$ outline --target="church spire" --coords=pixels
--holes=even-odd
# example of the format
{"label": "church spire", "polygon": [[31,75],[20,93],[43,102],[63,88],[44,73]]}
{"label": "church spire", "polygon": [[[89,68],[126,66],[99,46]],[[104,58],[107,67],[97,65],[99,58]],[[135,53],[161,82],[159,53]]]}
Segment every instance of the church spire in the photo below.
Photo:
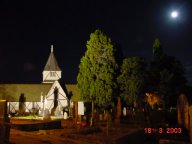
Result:
{"label": "church spire", "polygon": [[43,75],[43,81],[44,83],[51,82],[55,82],[53,81],[57,80],[61,78],[61,71],[60,67],[59,67],[56,59],[53,52],[53,45],[51,45],[51,51],[48,59],[46,64],[44,68]]}
{"label": "church spire", "polygon": [[53,52],[53,45],[51,45],[51,52],[49,56],[48,60],[45,66],[44,70],[53,71],[61,71],[61,69],[59,67],[56,59]]}

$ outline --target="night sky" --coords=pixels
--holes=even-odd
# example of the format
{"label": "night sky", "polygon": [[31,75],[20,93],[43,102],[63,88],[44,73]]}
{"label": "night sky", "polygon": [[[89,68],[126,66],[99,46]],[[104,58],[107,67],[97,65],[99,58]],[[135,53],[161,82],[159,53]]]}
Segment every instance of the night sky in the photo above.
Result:
{"label": "night sky", "polygon": [[[76,78],[80,61],[86,50],[86,43],[89,39],[90,34],[96,29],[100,29],[106,33],[113,41],[121,46],[124,56],[142,56],[150,62],[152,54],[152,44],[155,38],[159,38],[167,55],[174,56],[183,63],[186,69],[186,75],[188,80],[192,81],[192,0],[139,0],[129,1],[121,0],[63,0],[63,2],[49,1],[42,2],[33,0],[18,1],[8,0],[1,0],[0,5],[0,83],[38,83],[42,82],[42,72],[50,53],[50,45],[54,44],[54,54],[63,73],[62,81],[66,83],[76,83]],[[174,19],[170,17],[171,10],[178,10],[179,14],[178,18]]]}

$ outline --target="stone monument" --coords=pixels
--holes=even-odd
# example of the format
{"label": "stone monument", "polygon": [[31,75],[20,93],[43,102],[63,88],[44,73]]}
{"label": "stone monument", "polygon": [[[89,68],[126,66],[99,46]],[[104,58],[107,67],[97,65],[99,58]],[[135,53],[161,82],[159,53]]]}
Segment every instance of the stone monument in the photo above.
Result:
{"label": "stone monument", "polygon": [[187,129],[189,129],[189,104],[187,99],[185,95],[183,94],[181,94],[178,99],[177,104],[177,115],[178,125],[183,126]]}

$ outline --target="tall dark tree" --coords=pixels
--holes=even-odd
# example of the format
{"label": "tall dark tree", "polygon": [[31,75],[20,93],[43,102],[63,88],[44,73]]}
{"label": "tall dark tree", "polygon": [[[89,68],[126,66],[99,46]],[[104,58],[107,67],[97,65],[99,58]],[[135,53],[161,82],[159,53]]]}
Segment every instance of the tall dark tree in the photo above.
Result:
{"label": "tall dark tree", "polygon": [[92,102],[99,107],[105,109],[112,105],[114,105],[113,101],[114,97],[114,91],[117,87],[115,79],[115,73],[118,67],[118,66],[115,59],[114,52],[115,54],[115,49],[110,38],[105,35],[101,30],[97,30],[93,33],[91,33],[89,42],[88,40],[87,43],[87,50],[81,60],[79,67],[79,72],[77,78],[77,83],[80,90],[80,98],[88,102]]}
{"label": "tall dark tree", "polygon": [[159,39],[157,38],[156,38],[153,44],[153,49],[152,47],[153,53],[153,62],[158,62],[164,59],[165,55],[164,51],[163,50],[162,46]]}
{"label": "tall dark tree", "polygon": [[[116,106],[114,109],[116,112],[114,116],[115,116],[114,118],[114,122],[116,123],[120,123],[121,113],[122,113],[121,110],[121,104],[122,106],[121,102],[121,98],[120,94],[121,94],[120,86],[118,84],[115,94],[118,96],[115,98],[115,102]],[[123,54],[121,45],[116,43],[115,46],[116,50],[115,55],[116,63],[117,61],[118,66],[122,65],[123,59]],[[116,74],[116,81],[117,79],[117,78],[120,74],[120,68],[118,68]]]}
{"label": "tall dark tree", "polygon": [[152,50],[153,54],[153,58],[151,64],[150,69],[149,73],[150,71],[150,91],[157,91],[158,87],[157,89],[159,82],[160,84],[160,72],[163,68],[164,70],[164,61],[166,56],[163,51],[163,49],[159,39],[155,39],[154,43],[153,44]]}
{"label": "tall dark tree", "polygon": [[[184,89],[185,89],[186,85],[186,79],[184,75],[185,75],[185,70],[183,66],[180,61],[178,61],[175,57],[169,56],[167,56],[164,61],[164,68],[163,70],[162,68],[160,79],[161,77],[159,87],[163,87],[164,84],[165,90],[159,89],[159,93],[164,97],[165,103],[168,106],[176,106],[177,98]],[[164,74],[163,76],[162,74],[164,72],[165,75],[165,71],[167,71],[165,76]],[[165,82],[167,83],[164,83]]]}
{"label": "tall dark tree", "polygon": [[186,80],[184,76],[184,68],[180,62],[174,58],[176,57],[168,56],[163,52],[163,49],[159,39],[155,39],[154,43],[153,44],[153,57],[150,68],[150,85],[151,91],[159,93],[160,96],[164,101],[166,107],[171,106],[175,106],[177,98],[177,97],[182,90],[185,86],[186,82]]}
{"label": "tall dark tree", "polygon": [[118,83],[120,87],[121,92],[121,96],[126,105],[134,105],[139,95],[143,92],[145,83],[146,73],[146,64],[144,59],[142,58],[137,57],[134,57],[130,58],[125,58],[121,67],[121,73],[118,78]]}

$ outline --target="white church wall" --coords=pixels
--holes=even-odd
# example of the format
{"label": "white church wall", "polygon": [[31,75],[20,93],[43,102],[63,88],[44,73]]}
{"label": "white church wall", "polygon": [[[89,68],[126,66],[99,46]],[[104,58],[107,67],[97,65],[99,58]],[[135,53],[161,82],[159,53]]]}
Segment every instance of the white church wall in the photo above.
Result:
{"label": "white church wall", "polygon": [[46,97],[47,101],[46,107],[49,109],[50,112],[51,110],[54,106],[54,91],[56,87],[58,90],[58,100],[57,98],[58,102],[58,107],[61,111],[64,107],[68,106],[68,99],[66,95],[58,81],[55,81],[52,86]]}
{"label": "white church wall", "polygon": [[80,101],[78,103],[78,115],[84,115],[84,103]]}
{"label": "white church wall", "polygon": [[35,102],[35,108],[40,109],[41,108],[41,104],[43,103],[40,102]]}
{"label": "white church wall", "polygon": [[[31,113],[33,110],[34,109],[37,111],[41,109],[41,102],[27,102],[23,103],[25,104],[25,112],[27,112]],[[9,112],[11,113],[15,113],[19,111],[19,102],[9,102]]]}
{"label": "white church wall", "polygon": [[62,107],[67,107],[68,106],[68,102],[69,101],[60,99],[59,101],[59,105],[62,109]]}
{"label": "white church wall", "polygon": [[[44,103],[46,103],[44,107],[45,109],[46,107],[49,111],[50,113],[51,111],[51,110],[54,106],[54,101],[52,99],[48,99],[47,102]],[[63,110],[63,108],[68,106],[68,104],[67,100],[58,100],[58,106],[59,110]]]}
{"label": "white church wall", "polygon": [[53,105],[53,100],[46,100],[45,104],[45,108],[49,110],[51,112],[52,107],[53,109],[54,103]]}
{"label": "white church wall", "polygon": [[25,112],[30,112],[32,108],[33,105],[32,102],[25,102],[26,107]]}
{"label": "white church wall", "polygon": [[19,108],[19,102],[9,102],[9,110],[11,113],[15,113],[18,112]]}

